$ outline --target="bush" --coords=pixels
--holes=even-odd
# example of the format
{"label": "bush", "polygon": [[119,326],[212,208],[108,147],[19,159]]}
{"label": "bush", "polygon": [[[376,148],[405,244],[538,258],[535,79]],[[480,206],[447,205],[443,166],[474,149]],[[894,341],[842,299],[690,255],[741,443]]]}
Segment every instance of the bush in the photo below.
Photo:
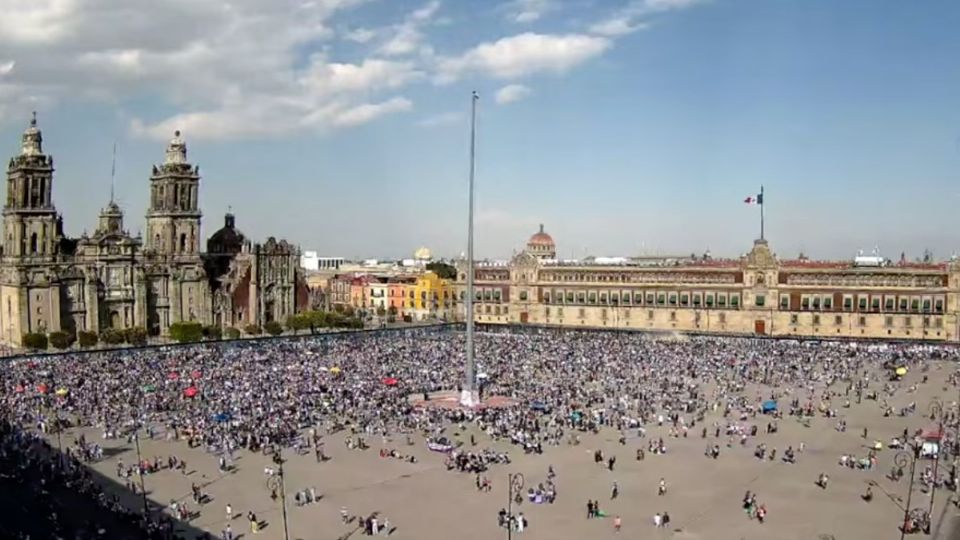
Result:
{"label": "bush", "polygon": [[220,327],[213,325],[203,327],[203,335],[205,339],[210,340],[220,340],[222,337],[222,330]]}
{"label": "bush", "polygon": [[49,333],[49,342],[54,348],[62,350],[69,348],[73,341],[73,336],[63,331],[58,331]]}
{"label": "bush", "polygon": [[203,327],[199,322],[191,321],[179,321],[170,325],[169,334],[172,339],[180,343],[195,342],[201,341],[203,337]]}
{"label": "bush", "polygon": [[46,335],[42,333],[25,333],[22,338],[23,345],[28,348],[34,350],[45,350],[48,346],[48,339]]}
{"label": "bush", "polygon": [[224,334],[227,339],[236,339],[240,338],[240,332],[237,328],[231,327],[225,328]]}
{"label": "bush", "polygon": [[296,314],[288,317],[286,321],[286,328],[291,331],[295,333],[300,330],[308,328],[310,326],[309,322],[307,318],[304,314]]}
{"label": "bush", "polygon": [[103,343],[114,345],[123,344],[126,340],[126,336],[123,330],[110,328],[101,332],[100,338]]}
{"label": "bush", "polygon": [[92,332],[84,331],[79,331],[77,337],[78,342],[81,348],[88,348],[96,345],[98,341],[98,337],[96,333]]}
{"label": "bush", "polygon": [[260,327],[254,324],[250,324],[245,327],[244,330],[245,333],[253,336],[260,335],[262,332]]}
{"label": "bush", "polygon": [[128,344],[139,346],[147,344],[147,332],[145,328],[139,327],[133,327],[128,329],[124,332],[125,336],[125,340]]}
{"label": "bush", "polygon": [[275,321],[268,321],[264,326],[264,330],[272,336],[277,336],[283,333],[283,328],[281,324]]}

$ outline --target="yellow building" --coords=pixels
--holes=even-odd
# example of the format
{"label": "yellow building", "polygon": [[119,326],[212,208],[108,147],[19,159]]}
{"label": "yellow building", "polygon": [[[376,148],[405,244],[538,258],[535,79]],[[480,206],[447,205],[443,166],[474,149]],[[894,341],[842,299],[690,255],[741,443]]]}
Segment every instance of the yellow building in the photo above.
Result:
{"label": "yellow building", "polygon": [[[905,339],[960,342],[960,263],[917,264],[902,262],[893,264],[874,257],[860,257],[852,261],[778,260],[765,240],[756,240],[751,251],[741,259],[715,260],[707,258],[632,259],[606,264],[557,261],[554,241],[542,229],[529,240],[527,248],[508,263],[475,265],[475,321],[484,323],[651,330],[745,335]],[[466,278],[465,266],[459,265],[457,279],[458,298],[463,298]]]}
{"label": "yellow building", "polygon": [[407,286],[409,307],[406,312],[415,318],[421,320],[430,318],[445,319],[451,318],[454,312],[455,298],[455,285],[448,280],[440,278],[436,273],[429,271],[418,276],[412,286]]}

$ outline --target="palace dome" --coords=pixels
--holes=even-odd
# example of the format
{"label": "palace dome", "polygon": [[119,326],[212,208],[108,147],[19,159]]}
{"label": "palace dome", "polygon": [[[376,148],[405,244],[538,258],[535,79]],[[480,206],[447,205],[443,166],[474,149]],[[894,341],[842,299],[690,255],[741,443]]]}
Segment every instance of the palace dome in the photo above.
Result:
{"label": "palace dome", "polygon": [[549,234],[544,231],[544,226],[541,224],[538,232],[531,236],[528,242],[528,245],[533,246],[555,246],[555,243],[553,239]]}

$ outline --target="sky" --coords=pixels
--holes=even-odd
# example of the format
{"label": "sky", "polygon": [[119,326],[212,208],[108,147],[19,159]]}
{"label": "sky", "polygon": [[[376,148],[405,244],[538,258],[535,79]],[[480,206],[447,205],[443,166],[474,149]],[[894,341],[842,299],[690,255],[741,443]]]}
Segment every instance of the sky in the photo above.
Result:
{"label": "sky", "polygon": [[70,236],[95,229],[97,212],[109,201],[112,146],[117,143],[116,192],[132,234],[143,229],[150,170],[176,129],[184,133],[191,161],[200,166],[204,236],[219,228],[228,209],[237,215],[237,226],[251,239],[283,238],[326,256],[400,258],[425,245],[441,256],[458,256],[466,246],[471,91],[477,90],[476,246],[479,257],[509,258],[542,223],[557,243],[560,258],[702,252],[734,257],[746,252],[759,233],[760,210],[742,202],[765,186],[766,236],[778,256],[842,259],[876,247],[889,258],[920,256],[928,248],[940,260],[960,251],[960,2],[948,0],[208,0],[0,0],[0,157],[14,156],[31,111],[37,111],[47,152],[55,156],[54,200]]}

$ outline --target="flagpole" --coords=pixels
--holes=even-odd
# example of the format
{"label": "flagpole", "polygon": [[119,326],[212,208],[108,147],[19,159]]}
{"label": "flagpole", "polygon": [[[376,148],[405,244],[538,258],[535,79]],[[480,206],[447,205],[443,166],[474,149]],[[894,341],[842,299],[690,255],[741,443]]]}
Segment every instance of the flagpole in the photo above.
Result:
{"label": "flagpole", "polygon": [[469,167],[468,224],[466,301],[465,309],[466,313],[466,354],[464,387],[461,392],[460,401],[461,405],[472,408],[478,404],[478,397],[475,391],[474,309],[474,191],[475,169],[476,119],[476,107],[479,97],[476,91],[473,91],[471,101],[470,163]]}
{"label": "flagpole", "polygon": [[764,209],[765,203],[763,195],[764,191],[763,185],[761,185],[760,194],[760,239],[763,240],[765,239],[764,230]]}

